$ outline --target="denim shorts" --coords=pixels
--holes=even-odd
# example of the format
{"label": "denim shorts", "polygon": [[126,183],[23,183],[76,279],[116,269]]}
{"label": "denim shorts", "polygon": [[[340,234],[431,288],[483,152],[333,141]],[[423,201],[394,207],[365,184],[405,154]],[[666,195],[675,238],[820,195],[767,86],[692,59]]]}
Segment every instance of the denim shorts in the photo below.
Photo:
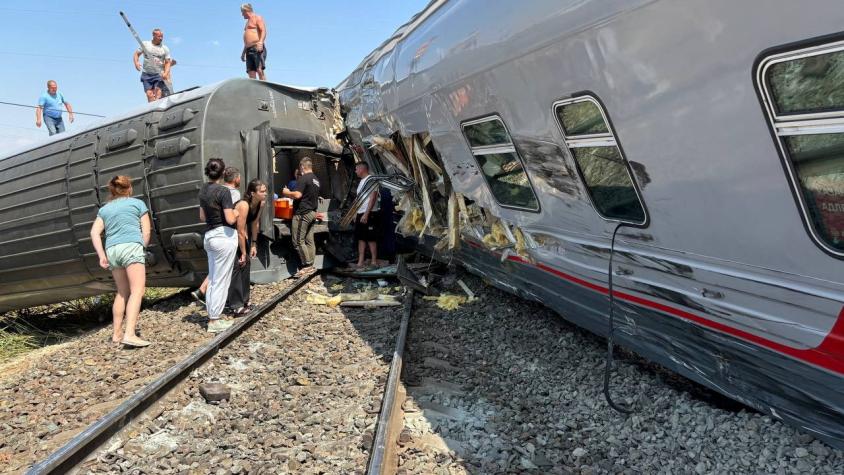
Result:
{"label": "denim shorts", "polygon": [[124,268],[135,263],[145,264],[145,249],[140,243],[122,243],[111,246],[106,249],[106,254],[109,264],[109,269]]}
{"label": "denim shorts", "polygon": [[140,79],[143,85],[145,91],[157,89],[163,90],[167,87],[165,82],[160,74],[142,73]]}

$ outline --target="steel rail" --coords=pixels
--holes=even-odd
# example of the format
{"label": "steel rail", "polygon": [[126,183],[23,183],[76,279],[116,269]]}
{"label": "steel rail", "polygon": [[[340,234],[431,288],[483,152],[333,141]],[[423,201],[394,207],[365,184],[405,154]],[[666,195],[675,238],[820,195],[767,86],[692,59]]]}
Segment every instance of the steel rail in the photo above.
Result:
{"label": "steel rail", "polygon": [[397,401],[398,389],[403,362],[403,356],[409,323],[411,315],[415,291],[408,287],[403,315],[391,363],[387,382],[377,423],[376,435],[373,441],[371,453],[367,470],[367,475],[380,475],[388,473],[385,463],[389,460],[388,451],[396,442],[387,440],[391,433],[395,433],[393,424],[401,420],[394,421],[394,411],[400,406],[401,402]]}
{"label": "steel rail", "polygon": [[203,363],[278,304],[289,297],[316,274],[311,274],[297,280],[276,297],[260,306],[242,318],[237,319],[233,326],[219,334],[180,362],[172,366],[161,376],[140,390],[113,410],[96,421],[42,461],[32,466],[26,474],[33,475],[65,473],[83,461],[113,435],[128,424],[151,405],[165,395],[174,387],[188,376],[192,370]]}

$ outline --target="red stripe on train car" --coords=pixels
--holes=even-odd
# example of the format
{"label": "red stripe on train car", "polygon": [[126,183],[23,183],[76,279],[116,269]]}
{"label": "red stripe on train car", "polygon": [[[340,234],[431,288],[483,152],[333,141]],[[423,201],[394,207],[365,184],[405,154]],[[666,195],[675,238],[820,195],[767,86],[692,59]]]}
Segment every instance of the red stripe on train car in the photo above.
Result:
{"label": "red stripe on train car", "polygon": [[[744,340],[839,374],[844,374],[844,306],[839,314],[835,324],[818,347],[805,349],[794,348],[728,325],[708,319],[681,309],[620,291],[614,291],[614,297],[623,300],[645,307],[651,308]],[[540,263],[535,264],[519,256],[508,256],[508,260],[522,264],[532,266],[563,279],[606,295],[610,292],[607,287],[595,284],[561,271],[553,267]],[[476,248],[486,250],[482,245],[469,241],[463,241]]]}

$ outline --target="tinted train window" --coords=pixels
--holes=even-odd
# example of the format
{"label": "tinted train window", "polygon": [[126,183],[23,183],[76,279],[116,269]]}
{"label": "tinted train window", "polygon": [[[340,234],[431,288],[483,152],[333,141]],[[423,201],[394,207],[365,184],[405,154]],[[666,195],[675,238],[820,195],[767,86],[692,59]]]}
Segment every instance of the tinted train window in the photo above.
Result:
{"label": "tinted train window", "polygon": [[790,177],[800,209],[815,241],[828,251],[844,257],[844,87],[844,44],[839,43],[769,56],[760,63],[757,80],[765,98],[764,105],[772,125]]}
{"label": "tinted train window", "polygon": [[583,96],[555,103],[555,109],[567,146],[574,158],[594,206],[600,215],[605,218],[640,224],[645,222],[646,214],[627,163],[623,156],[599,103],[591,96]]}
{"label": "tinted train window", "polygon": [[522,162],[502,121],[496,117],[489,117],[462,124],[462,128],[472,151],[493,195],[501,206],[535,211],[539,211],[539,204]]}

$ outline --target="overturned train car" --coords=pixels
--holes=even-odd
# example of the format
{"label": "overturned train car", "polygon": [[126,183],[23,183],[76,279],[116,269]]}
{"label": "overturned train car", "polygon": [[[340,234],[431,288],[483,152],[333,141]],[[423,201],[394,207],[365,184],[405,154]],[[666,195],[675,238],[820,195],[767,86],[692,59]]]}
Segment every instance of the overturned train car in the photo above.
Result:
{"label": "overturned train car", "polygon": [[844,12],[834,0],[817,1],[808,9],[788,1],[578,1],[537,0],[523,3],[436,0],[367,57],[338,88],[353,148],[387,171],[414,177],[419,187],[400,201],[405,214],[399,229],[434,251],[448,254],[498,286],[554,308],[571,321],[601,335],[608,335],[609,295],[613,295],[617,341],[663,366],[804,430],[840,448],[844,447],[844,96],[840,85],[844,74]]}
{"label": "overturned train car", "polygon": [[[335,98],[328,90],[306,90],[246,79],[237,79],[176,94],[121,117],[106,120],[77,133],[55,135],[46,142],[0,160],[0,312],[106,292],[114,288],[110,272],[101,269],[88,234],[99,207],[108,199],[107,182],[116,174],[132,176],[135,196],[147,202],[153,225],[147,268],[149,286],[184,286],[196,284],[207,274],[207,259],[202,248],[204,225],[199,219],[197,193],[205,179],[202,172],[208,159],[217,157],[242,171],[241,192],[252,178],[261,178],[277,194],[292,177],[293,169],[303,157],[313,158],[315,172],[321,180],[322,211],[337,209],[349,190],[351,156],[343,157],[343,146],[335,137],[344,129]],[[252,267],[252,281],[261,282],[276,280],[295,270],[296,258],[289,245],[289,223],[273,217],[271,202],[260,226],[259,255]],[[315,231],[324,238],[328,225],[320,224]]]}

